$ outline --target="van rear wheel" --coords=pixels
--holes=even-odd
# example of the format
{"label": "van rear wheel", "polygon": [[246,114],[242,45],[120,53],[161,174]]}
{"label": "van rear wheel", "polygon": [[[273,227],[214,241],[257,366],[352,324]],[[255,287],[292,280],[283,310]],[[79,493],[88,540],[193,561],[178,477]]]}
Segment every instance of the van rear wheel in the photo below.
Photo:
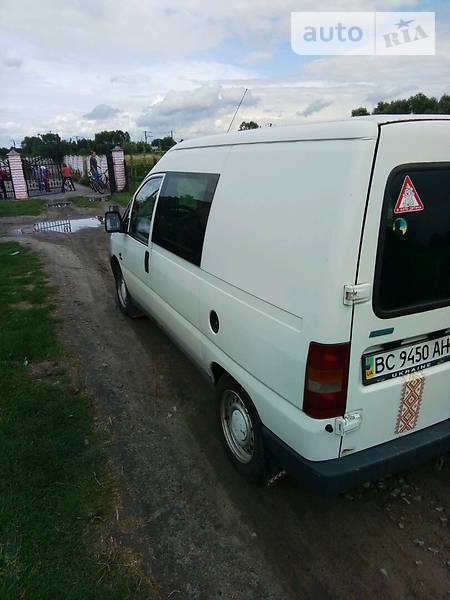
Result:
{"label": "van rear wheel", "polygon": [[116,286],[116,291],[118,303],[120,309],[122,313],[131,318],[136,318],[143,315],[136,307],[133,302],[129,293],[121,270],[118,265],[114,270],[114,274]]}
{"label": "van rear wheel", "polygon": [[257,412],[245,390],[234,380],[229,375],[223,375],[216,386],[217,407],[223,442],[227,453],[231,461],[237,470],[243,477],[252,482],[263,482],[266,474],[266,460],[261,432],[261,424]]}

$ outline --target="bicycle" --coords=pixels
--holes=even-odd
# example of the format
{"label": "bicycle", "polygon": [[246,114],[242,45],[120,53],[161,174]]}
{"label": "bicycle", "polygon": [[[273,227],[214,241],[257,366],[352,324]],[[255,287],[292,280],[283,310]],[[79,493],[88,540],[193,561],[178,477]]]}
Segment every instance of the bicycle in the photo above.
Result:
{"label": "bicycle", "polygon": [[109,182],[109,178],[106,171],[99,174],[98,171],[95,176],[91,170],[89,173],[89,180],[90,186],[93,190],[95,192],[102,194],[106,192]]}
{"label": "bicycle", "polygon": [[67,192],[76,191],[76,189],[73,181],[71,177],[65,177],[67,178],[63,178],[63,182],[62,189],[63,192]]}

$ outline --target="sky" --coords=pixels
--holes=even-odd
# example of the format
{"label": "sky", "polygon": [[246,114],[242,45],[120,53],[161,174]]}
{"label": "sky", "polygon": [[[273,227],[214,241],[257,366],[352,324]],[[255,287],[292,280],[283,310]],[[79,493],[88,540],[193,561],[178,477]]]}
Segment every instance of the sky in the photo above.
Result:
{"label": "sky", "polygon": [[[24,136],[53,131],[67,139],[76,136],[92,137],[97,130],[126,129],[135,141],[144,139],[144,130],[150,138],[173,134],[176,140],[226,131],[244,90],[249,90],[232,128],[237,128],[242,120],[255,120],[262,126],[274,126],[349,117],[352,109],[362,105],[372,109],[378,101],[407,97],[419,92],[439,96],[450,91],[450,11],[448,2],[410,0],[369,2],[365,0],[327,3],[314,0],[89,0],[0,0],[1,27],[0,36],[0,146],[19,145]],[[299,56],[292,51],[290,41],[290,11],[333,10],[436,11],[437,49],[435,56]]]}

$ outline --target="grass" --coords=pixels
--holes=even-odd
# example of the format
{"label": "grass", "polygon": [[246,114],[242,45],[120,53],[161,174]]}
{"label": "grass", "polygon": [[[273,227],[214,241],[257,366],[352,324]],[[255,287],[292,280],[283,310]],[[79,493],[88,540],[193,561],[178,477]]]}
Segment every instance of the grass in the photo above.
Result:
{"label": "grass", "polygon": [[[50,195],[47,199],[6,200],[0,200],[0,217],[25,216],[36,216],[42,213],[48,203],[53,201]],[[68,197],[67,201],[80,208],[100,208],[103,204],[98,201],[93,201],[86,197],[80,196]]]}
{"label": "grass", "polygon": [[8,217],[30,215],[38,215],[42,212],[47,201],[42,199],[26,199],[24,200],[0,200],[0,217]]}
{"label": "grass", "polygon": [[[0,599],[6,600],[66,599],[70,600],[149,599],[156,597],[148,581],[140,575],[137,560],[123,551],[110,535],[114,504],[120,502],[120,484],[111,467],[105,448],[108,436],[96,424],[92,400],[72,389],[58,361],[63,349],[58,336],[59,321],[54,317],[51,296],[53,292],[46,278],[41,260],[37,254],[16,242],[0,243],[0,390]],[[40,370],[43,364],[54,366],[50,373]]]}

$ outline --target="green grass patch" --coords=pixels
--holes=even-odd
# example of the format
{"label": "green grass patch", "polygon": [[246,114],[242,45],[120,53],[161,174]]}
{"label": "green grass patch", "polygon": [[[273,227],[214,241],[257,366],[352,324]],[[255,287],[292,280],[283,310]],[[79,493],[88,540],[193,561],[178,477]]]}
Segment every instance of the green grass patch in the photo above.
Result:
{"label": "green grass patch", "polygon": [[0,217],[9,217],[31,215],[29,216],[39,215],[44,209],[47,200],[39,199],[11,200],[6,200],[0,199]]}
{"label": "green grass patch", "polygon": [[[64,372],[57,362],[62,349],[58,336],[59,321],[52,315],[51,295],[53,291],[46,278],[41,260],[37,254],[16,242],[0,243],[0,390],[0,599],[5,600],[21,599],[25,600],[54,599],[84,600],[157,598],[147,580],[140,575],[136,561],[111,540],[111,526],[114,504],[120,502],[120,485],[110,465],[105,447],[108,440],[105,432],[96,425],[94,407],[91,399],[70,389]],[[41,361],[51,361],[55,368],[38,378]]]}

